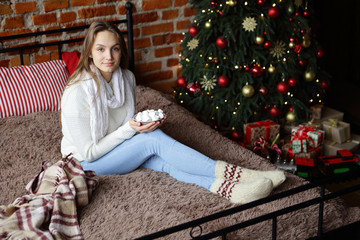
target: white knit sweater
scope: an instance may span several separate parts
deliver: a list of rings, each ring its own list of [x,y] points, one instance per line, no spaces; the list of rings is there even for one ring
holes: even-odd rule
[[[74,158],[78,159],[80,161],[93,161],[102,156],[127,139],[131,138],[136,132],[129,124],[129,122],[122,124],[127,114],[127,110],[124,106],[119,108],[113,109],[109,108],[109,126],[107,134],[95,144],[93,143],[91,135],[90,118],[90,106],[89,99],[84,88],[84,84],[81,81],[66,88],[61,99],[61,120],[63,137],[61,143],[61,152],[64,157],[72,152]],[[128,81],[130,81],[133,91],[133,95],[135,98],[136,87],[135,78],[132,72],[128,70],[123,70],[124,73]]]

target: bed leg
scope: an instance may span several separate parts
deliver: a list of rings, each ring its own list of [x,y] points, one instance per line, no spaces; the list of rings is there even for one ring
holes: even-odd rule
[[[277,236],[277,219],[275,216],[272,220],[272,240],[276,240]]]
[[[318,237],[322,236],[323,230],[323,217],[324,203],[325,187],[325,185],[321,185],[321,190],[320,195],[321,201],[319,205],[319,209],[318,224],[318,231],[317,235]]]

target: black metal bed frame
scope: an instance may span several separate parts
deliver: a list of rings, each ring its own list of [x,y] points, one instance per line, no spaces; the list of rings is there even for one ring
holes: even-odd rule
[[[140,240],[154,239],[170,235],[174,233],[188,229],[190,230],[190,238],[195,239],[211,239],[217,237],[222,237],[222,239],[226,239],[227,234],[267,220],[272,220],[272,229],[271,236],[273,240],[277,239],[277,217],[295,211],[314,205],[318,204],[318,226],[317,235],[314,239],[327,239],[326,237],[332,235],[334,231],[338,231],[346,228],[351,225],[360,224],[360,219],[356,222],[339,228],[326,233],[323,232],[323,227],[324,205],[326,201],[340,196],[346,194],[360,190],[360,184],[345,188],[335,192],[330,192],[326,193],[325,186],[331,183],[344,181],[360,177],[360,168],[357,168],[354,172],[339,174],[308,183],[308,184],[298,187],[246,204],[235,207],[213,214],[203,217],[181,224],[153,233],[137,238]],[[275,201],[279,199],[303,192],[313,188],[320,188],[320,192],[319,196],[309,200],[262,215],[246,221],[242,222],[202,235],[202,229],[201,224],[225,217],[257,206]],[[129,69],[134,71],[134,56],[133,35],[132,6],[130,2],[125,3],[126,10],[126,19],[115,21],[111,21],[115,24],[126,23],[127,29],[121,32],[127,36],[128,49],[129,53]],[[73,39],[14,47],[0,47],[0,53],[14,52],[19,51],[21,64],[24,64],[23,56],[26,49],[31,49],[57,45],[58,47],[59,58],[61,59],[62,45],[70,43],[81,42],[84,38]],[[0,42],[22,38],[38,36],[48,34],[59,33],[67,31],[87,29],[90,25],[80,26],[44,31],[0,37]]]

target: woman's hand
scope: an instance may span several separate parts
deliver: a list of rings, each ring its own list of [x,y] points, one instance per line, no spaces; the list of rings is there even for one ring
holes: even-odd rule
[[[163,124],[167,116],[165,115],[163,119],[159,121],[150,122],[150,123],[143,125],[139,122],[136,122],[132,117],[129,121],[130,126],[136,131],[142,133],[149,132],[153,131]]]

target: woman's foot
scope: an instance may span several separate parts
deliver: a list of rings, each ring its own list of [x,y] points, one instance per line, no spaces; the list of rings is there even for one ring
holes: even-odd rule
[[[216,178],[228,180],[235,182],[243,183],[248,182],[252,182],[260,178],[266,178],[271,179],[274,188],[278,187],[282,183],[285,181],[286,177],[283,171],[278,170],[268,171],[253,170],[245,168],[240,167],[223,161],[217,161],[215,170],[215,174]]]
[[[260,178],[252,182],[248,182],[244,183],[234,182],[222,179],[216,179],[212,185],[210,191],[219,195],[229,200],[234,203],[243,204],[257,200],[268,196],[271,192],[273,188],[272,180],[265,178]]]

